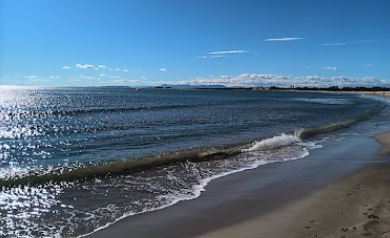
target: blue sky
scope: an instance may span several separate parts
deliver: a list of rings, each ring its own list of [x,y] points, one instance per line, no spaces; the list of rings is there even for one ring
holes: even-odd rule
[[[288,1],[276,0],[269,1],[227,0],[148,0],[117,1],[67,0],[0,0],[0,85],[82,86],[125,85],[129,86],[156,85],[164,83],[223,84],[230,86],[276,85],[382,85],[390,82],[390,0],[325,0],[321,1],[303,0]]]

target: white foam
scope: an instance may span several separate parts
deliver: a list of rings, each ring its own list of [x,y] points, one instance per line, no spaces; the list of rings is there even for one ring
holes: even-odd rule
[[[264,139],[260,141],[255,141],[251,147],[247,149],[244,149],[241,151],[246,152],[273,149],[289,145],[296,143],[301,142],[301,139],[299,137],[300,131],[295,132],[297,133],[291,134],[287,134],[283,133],[279,135]]]
[[[251,169],[255,169],[261,165],[267,164],[272,162],[260,161],[250,166],[222,173],[212,176],[206,178],[199,181],[199,184],[192,186],[192,194],[183,194],[179,192],[176,194],[172,194],[168,195],[160,196],[159,201],[163,200],[167,202],[158,207],[152,208],[145,208],[139,212],[133,212],[127,213],[123,215],[115,220],[104,225],[99,227],[93,231],[89,233],[77,236],[79,238],[87,236],[97,232],[104,229],[117,222],[127,217],[144,213],[149,212],[157,211],[174,205],[182,201],[186,201],[198,198],[202,192],[206,191],[205,187],[206,187],[208,183],[215,179],[239,172]],[[308,155],[306,152],[302,158]],[[296,157],[292,159],[297,159]]]
[[[84,237],[104,229],[117,222],[127,217],[148,212],[160,210],[174,205],[180,202],[198,198],[206,189],[207,184],[213,180],[229,175],[247,170],[254,169],[266,164],[284,162],[305,158],[310,154],[308,150],[322,147],[314,142],[301,142],[299,135],[300,131],[298,131],[292,135],[283,133],[280,135],[265,139],[254,144],[247,152],[262,150],[267,149],[291,145],[294,144],[301,146],[302,151],[294,156],[281,158],[277,160],[257,159],[253,160],[249,163],[243,164],[242,167],[218,173],[202,179],[199,179],[199,183],[192,186],[187,192],[181,191],[176,191],[178,192],[159,196],[158,200],[164,202],[158,207],[150,208],[146,207],[142,210],[138,212],[130,212],[123,215],[115,220],[97,228],[91,232],[77,237]],[[256,153],[252,155],[256,157]]]

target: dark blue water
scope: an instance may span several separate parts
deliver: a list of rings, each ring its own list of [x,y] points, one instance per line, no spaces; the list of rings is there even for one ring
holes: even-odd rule
[[[311,140],[301,141],[297,130],[328,125],[361,117],[367,110],[384,106],[378,101],[347,94],[336,94],[263,91],[191,90],[112,88],[14,88],[0,87],[0,179],[4,180],[33,173],[37,176],[49,173],[56,168],[67,169],[105,161],[131,159],[146,155],[152,155],[173,151],[185,151],[190,149],[250,142],[241,155],[220,160],[195,163],[189,161],[116,176],[108,176],[91,180],[57,183],[29,186],[18,186],[11,188],[2,188],[0,196],[0,237],[36,236],[61,237],[73,237],[91,232],[124,217],[163,208],[182,200],[197,198],[210,180],[246,169],[254,168],[264,164],[299,159],[308,155],[310,150],[320,147],[321,143]]]
[[[137,90],[129,88],[77,88],[55,89],[22,89],[0,88],[0,142],[1,146],[0,167],[6,169],[11,166],[23,167],[44,166],[50,165],[54,166],[80,162],[129,158],[147,154],[205,146],[250,141],[258,138],[271,136],[283,132],[290,132],[300,128],[313,126],[339,120],[357,113],[363,108],[370,106],[372,102],[350,95],[339,95],[281,92],[193,90],[175,90],[147,89]]]

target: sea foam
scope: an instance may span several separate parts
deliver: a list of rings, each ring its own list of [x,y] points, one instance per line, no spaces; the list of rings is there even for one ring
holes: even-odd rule
[[[298,130],[300,131],[297,131],[293,134],[288,134],[284,133],[268,138],[259,141],[255,141],[250,148],[241,150],[244,152],[273,149],[289,145],[296,143],[301,142],[301,140],[299,136],[302,130]]]

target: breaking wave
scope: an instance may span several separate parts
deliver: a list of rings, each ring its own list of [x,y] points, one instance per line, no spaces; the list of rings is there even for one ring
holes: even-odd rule
[[[290,133],[285,133],[250,143],[245,143],[188,150],[180,151],[129,159],[83,165],[71,168],[59,168],[48,171],[33,171],[18,177],[6,177],[0,180],[0,186],[4,186],[33,185],[42,184],[50,182],[66,182],[83,180],[116,175],[123,175],[132,171],[149,169],[185,161],[196,162],[226,159],[232,156],[245,152],[264,150],[271,150],[288,146],[292,144],[301,142],[311,137],[348,127],[359,121],[366,119],[379,112],[382,107],[377,105],[362,111],[353,117],[333,123],[310,128],[306,128]]]
[[[6,227],[0,230],[0,236],[11,237],[33,236],[38,233],[50,237],[82,237],[105,228],[118,221],[132,215],[163,209],[179,202],[199,197],[209,182],[218,178],[246,170],[253,169],[266,164],[290,161],[305,158],[310,154],[310,150],[322,147],[317,142],[315,136],[350,126],[357,122],[377,113],[382,107],[376,106],[358,113],[353,117],[344,119],[330,124],[283,133],[258,140],[253,142],[172,152],[133,159],[112,161],[104,163],[79,165],[71,168],[42,169],[17,177],[15,173],[11,176],[0,180],[1,193],[0,205],[9,210],[18,209],[18,215],[6,211],[0,219],[0,227]],[[74,199],[74,194],[84,199],[81,201]]]
[[[297,131],[293,134],[289,134],[283,133],[280,135],[274,136],[270,138],[262,139],[264,140],[254,142],[252,146],[251,147],[247,149],[243,149],[244,152],[254,151],[265,150],[273,149],[289,145],[294,143],[301,142],[301,140],[300,136],[301,130],[300,130],[298,131]]]
[[[291,161],[308,157],[310,149],[320,148],[321,146],[314,143],[292,143],[279,151],[275,150],[264,153],[257,153],[260,151],[248,151],[233,157],[227,161],[219,160],[212,161],[212,164],[205,161],[198,163],[188,161],[172,167],[180,167],[174,173],[170,172],[165,177],[173,184],[175,188],[159,195],[155,197],[154,206],[149,205],[136,212],[132,211],[123,213],[122,215],[103,225],[89,232],[77,237],[84,237],[91,234],[106,228],[111,225],[127,217],[144,213],[164,209],[180,202],[198,198],[202,192],[206,191],[206,186],[213,180],[236,173],[257,168],[260,166],[272,163]],[[159,177],[155,183],[157,184],[161,183]]]

